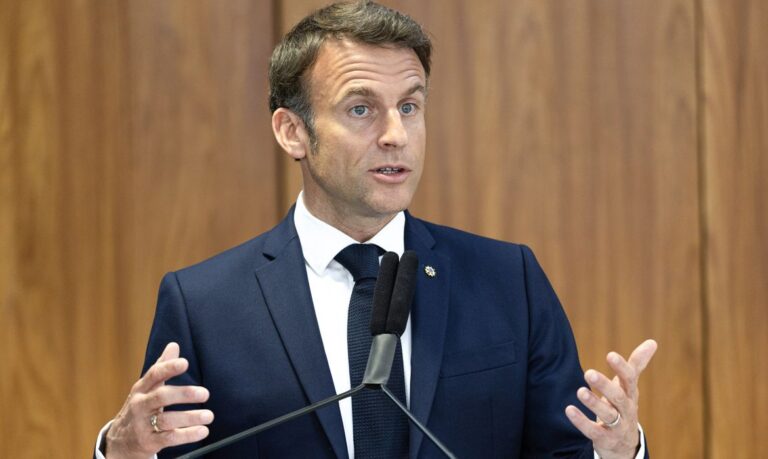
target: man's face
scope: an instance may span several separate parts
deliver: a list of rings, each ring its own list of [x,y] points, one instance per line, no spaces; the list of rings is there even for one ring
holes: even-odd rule
[[[422,172],[426,141],[424,113],[426,98],[426,76],[422,65],[412,49],[372,46],[344,40],[328,40],[322,47],[309,74],[309,86],[318,146],[301,161],[307,207],[317,216],[336,227],[389,219],[410,204]]]

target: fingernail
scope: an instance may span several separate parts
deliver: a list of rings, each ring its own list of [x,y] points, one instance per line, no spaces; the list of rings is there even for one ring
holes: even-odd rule
[[[203,388],[198,388],[196,391],[196,396],[199,398],[205,398],[207,395],[207,390]]]
[[[609,357],[609,359],[612,363],[617,364],[620,362],[620,359],[618,355],[616,354],[611,354]]]
[[[200,422],[204,424],[207,424],[213,421],[213,413],[209,411],[206,411],[201,414],[200,418]]]
[[[589,393],[586,389],[584,390],[580,390],[577,395],[578,395],[578,397],[584,401],[587,401],[589,398]]]
[[[588,381],[592,383],[596,383],[598,381],[598,377],[596,373],[592,370],[588,370],[586,376]]]

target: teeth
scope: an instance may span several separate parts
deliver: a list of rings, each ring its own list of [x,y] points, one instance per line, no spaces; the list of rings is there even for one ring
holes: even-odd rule
[[[377,169],[377,172],[385,174],[394,174],[399,172],[402,170],[399,168],[394,168],[387,167],[383,168]]]

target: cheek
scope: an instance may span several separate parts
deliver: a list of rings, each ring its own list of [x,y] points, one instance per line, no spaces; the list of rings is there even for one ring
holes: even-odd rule
[[[362,151],[344,139],[329,135],[322,138],[318,138],[318,143],[317,154],[315,155],[314,168],[329,183],[343,183],[348,181],[353,172],[358,170],[362,157],[355,152]]]
[[[413,148],[413,153],[419,167],[423,164],[426,152],[426,133],[422,124],[419,129],[414,129],[410,135],[409,139]]]
[[[426,136],[426,128],[423,116],[418,116],[412,120],[412,122],[409,126],[409,139],[414,145],[418,145],[423,148],[425,144]]]

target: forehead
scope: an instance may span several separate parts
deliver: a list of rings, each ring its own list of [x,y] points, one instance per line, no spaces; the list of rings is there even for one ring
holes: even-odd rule
[[[316,101],[325,100],[333,101],[342,96],[351,88],[366,88],[374,93],[384,95],[388,92],[394,93],[410,88],[415,84],[426,86],[426,78],[424,69],[415,52],[410,48],[402,48],[389,45],[379,46],[360,43],[347,40],[329,39],[321,46],[315,63],[309,75],[312,98]]]

